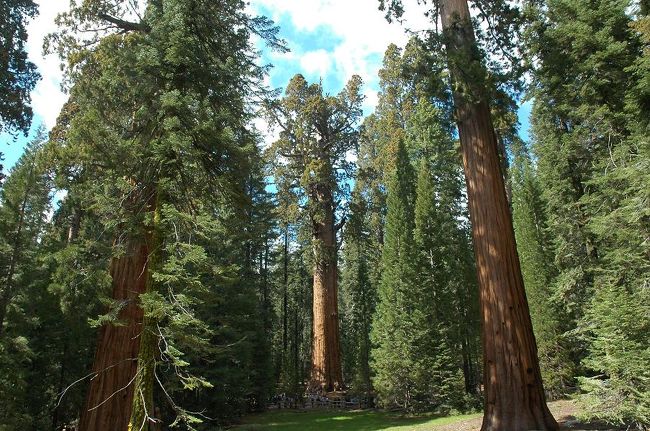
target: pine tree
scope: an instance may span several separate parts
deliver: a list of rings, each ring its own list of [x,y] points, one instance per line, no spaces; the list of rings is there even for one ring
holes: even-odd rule
[[[370,281],[369,256],[370,239],[365,225],[367,212],[365,203],[361,192],[362,186],[357,182],[353,191],[350,206],[350,215],[344,233],[343,260],[343,266],[341,287],[342,297],[342,325],[344,329],[342,339],[344,358],[344,372],[350,382],[351,390],[359,394],[367,394],[372,390],[370,360],[370,352],[371,348],[370,333],[376,300],[376,290]]]
[[[369,232],[370,252],[368,256],[371,286],[378,286],[383,267],[375,257],[382,248],[386,208],[385,181],[395,164],[395,140],[404,136],[410,159],[418,163],[423,158],[429,161],[436,185],[432,192],[444,209],[440,212],[445,218],[445,250],[439,254],[450,274],[440,288],[453,292],[454,300],[449,306],[448,323],[450,327],[449,336],[455,355],[461,356],[466,392],[474,394],[477,390],[479,377],[477,364],[479,360],[478,335],[478,303],[471,245],[467,237],[467,227],[461,220],[468,217],[462,208],[463,188],[458,152],[453,143],[453,130],[449,94],[444,85],[443,76],[444,63],[442,58],[426,50],[423,41],[413,37],[402,52],[394,46],[387,49],[380,81],[381,91],[377,111],[368,118],[364,124],[360,149],[358,183],[368,203],[365,225]],[[437,404],[430,395],[436,391],[426,389],[426,384],[419,384],[421,395],[418,409]],[[426,333],[427,322],[421,320],[417,330]],[[460,369],[460,359],[455,365]],[[427,379],[419,379],[420,383]]]
[[[476,282],[471,275],[475,268],[467,258],[472,252],[466,237],[467,232],[460,219],[467,216],[462,207],[462,179],[460,175],[460,161],[454,144],[449,134],[445,132],[443,113],[423,97],[418,103],[408,124],[407,135],[412,150],[419,155],[419,162],[415,216],[415,240],[418,250],[419,286],[431,290],[429,295],[421,294],[430,304],[423,302],[422,307],[429,307],[432,311],[431,321],[434,325],[432,343],[440,344],[443,354],[438,354],[437,376],[446,376],[446,382],[437,386],[445,389],[444,395],[437,397],[451,406],[458,402],[462,395],[456,380],[458,370],[463,369],[465,383],[463,388],[469,393],[475,392],[477,375],[471,369],[476,369],[478,330],[478,319],[470,317],[477,311]],[[465,365],[461,367],[461,359]]]
[[[38,340],[39,326],[48,320],[48,314],[40,315],[36,310],[40,307],[43,313],[50,309],[53,303],[47,295],[47,270],[44,266],[39,244],[46,233],[46,220],[50,207],[52,184],[43,156],[44,135],[42,130],[29,145],[12,170],[0,194],[0,362],[4,370],[13,370],[0,378],[0,395],[5,401],[0,409],[0,421],[10,427],[20,428],[26,425],[50,425],[43,421],[43,413],[37,407],[44,407],[43,393],[37,390],[47,387],[42,380],[35,384],[30,384],[35,375],[34,368],[38,369],[49,363],[47,354],[42,345],[54,342],[53,340]]]
[[[552,282],[554,275],[551,253],[551,245],[546,218],[546,210],[542,195],[543,191],[530,157],[522,141],[516,149],[511,172],[513,221],[524,281],[536,338],[541,369],[547,391],[556,396],[561,396],[570,384],[573,377],[573,368],[562,339],[559,306],[553,299]]]
[[[412,291],[417,284],[415,262],[415,249],[413,241],[414,215],[414,183],[413,174],[404,143],[400,141],[397,145],[396,163],[388,187],[385,238],[382,254],[382,276],[378,291],[378,301],[373,323],[371,336],[373,341],[372,362],[374,373],[373,384],[377,392],[381,404],[388,406],[399,406],[406,409],[413,408],[417,400],[413,400],[414,380],[414,339],[417,335],[416,331],[423,329],[420,321],[424,316],[416,315],[413,301],[417,293]]]
[[[647,312],[643,305],[648,261],[643,240],[648,230],[642,220],[647,209],[641,204],[647,195],[640,182],[646,182],[647,139],[645,66],[647,54],[642,48],[647,42],[647,6],[642,2],[638,10],[626,1],[573,2],[552,1],[543,9],[536,9],[531,29],[531,51],[540,61],[536,70],[535,105],[533,118],[535,145],[539,175],[548,207],[548,223],[553,236],[554,261],[558,272],[553,284],[554,295],[563,306],[563,330],[570,341],[573,362],[581,366],[579,375],[590,415],[615,422],[626,421],[648,423],[648,386],[642,383],[647,373],[638,361],[647,361],[646,351],[639,347],[646,342],[647,320],[640,317]],[[594,70],[600,71],[595,75],[588,74]]]
[[[420,318],[414,325],[419,334],[417,339],[418,349],[415,355],[418,366],[427,384],[422,402],[425,406],[439,408],[458,406],[464,390],[460,364],[460,355],[457,346],[457,316],[452,312],[456,310],[452,279],[453,275],[449,273],[441,242],[447,233],[444,229],[443,221],[436,204],[435,193],[436,188],[433,180],[429,159],[421,158],[418,169],[416,192],[414,241],[417,248],[417,266],[418,270],[417,283],[412,288],[415,294],[414,298],[415,316]]]
[[[2,237],[2,259],[0,263],[2,282],[2,287],[0,291],[0,339],[4,337],[5,327],[5,317],[9,311],[10,303],[16,294],[22,278],[29,272],[30,260],[35,258],[34,253],[44,228],[46,213],[49,209],[49,195],[52,185],[42,161],[41,148],[46,138],[42,130],[31,143],[17,165],[12,171],[2,191],[2,219],[3,223],[0,233]]]

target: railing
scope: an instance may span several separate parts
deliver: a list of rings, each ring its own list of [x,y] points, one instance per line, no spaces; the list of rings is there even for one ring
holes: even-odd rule
[[[267,407],[270,409],[356,409],[363,409],[369,407],[369,401],[367,397],[346,397],[340,394],[333,396],[316,395],[312,394],[299,398],[295,398],[284,395],[276,396]]]

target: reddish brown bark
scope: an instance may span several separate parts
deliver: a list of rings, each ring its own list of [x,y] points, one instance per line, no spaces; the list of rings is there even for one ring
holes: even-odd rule
[[[79,426],[79,431],[113,431],[126,430],[130,421],[138,354],[143,320],[143,310],[138,304],[138,296],[146,290],[148,248],[144,239],[129,241],[125,255],[112,259],[110,271],[113,282],[113,300],[122,301],[124,305],[119,314],[119,320],[124,324],[119,326],[111,324],[105,325],[100,329],[97,348],[92,371],[97,374],[91,380]]]
[[[315,262],[313,282],[313,338],[312,347],[311,390],[323,392],[339,390],[343,388],[339,333],[337,278],[337,257],[336,230],[334,224],[334,206],[331,188],[321,183],[311,197],[320,208],[318,220],[313,220],[313,242]]]
[[[506,196],[498,153],[498,145],[485,95],[484,79],[485,73],[476,50],[476,44],[466,0],[443,0],[441,16],[446,39],[447,51],[454,87],[454,98],[466,179],[480,293],[484,366],[485,405],[482,431],[558,430],[558,426],[547,407],[538,362],[536,346],[517,253],[511,216]]]

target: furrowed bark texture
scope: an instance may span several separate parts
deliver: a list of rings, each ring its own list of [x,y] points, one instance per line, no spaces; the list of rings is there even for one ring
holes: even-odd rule
[[[145,314],[141,328],[137,364],[131,412],[128,431],[150,431],[157,427],[160,423],[158,419],[154,417],[154,396],[153,396],[158,336],[156,331],[158,322]],[[152,199],[155,203],[153,215],[153,226],[146,236],[149,251],[147,269],[145,274],[146,280],[143,293],[148,293],[154,290],[153,273],[159,268],[160,260],[160,251],[162,244],[159,230],[160,226],[160,203],[158,199],[159,193],[155,193]]]
[[[125,324],[121,326],[109,324],[103,326],[100,330],[97,348],[92,371],[97,374],[91,380],[79,426],[79,431],[118,431],[127,429],[131,415],[139,349],[143,324],[143,310],[138,304],[138,296],[146,290],[148,249],[145,239],[133,239],[127,245],[126,255],[112,259],[110,270],[113,287],[113,300],[122,301],[124,305],[119,314],[119,320]]]
[[[558,430],[558,426],[547,407],[537,356],[537,351],[517,253],[511,216],[506,196],[498,153],[498,145],[485,95],[484,81],[485,73],[478,52],[466,0],[443,0],[441,14],[454,90],[454,98],[466,179],[480,293],[484,371],[485,404],[482,431]]]
[[[337,270],[336,255],[337,251],[336,234],[334,224],[334,206],[331,188],[326,185],[318,185],[313,197],[319,206],[321,217],[313,221],[313,231],[314,253],[315,262],[313,288],[313,334],[311,380],[310,390],[324,392],[339,390],[343,388],[339,333],[339,326],[337,296]]]

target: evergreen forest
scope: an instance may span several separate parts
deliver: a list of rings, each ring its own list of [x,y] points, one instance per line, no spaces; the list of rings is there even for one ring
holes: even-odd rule
[[[428,27],[408,32],[408,43],[386,45],[378,76],[377,100],[372,111],[365,105],[367,82],[354,73],[334,92],[321,81],[296,73],[283,88],[272,88],[267,77],[275,64],[265,62],[260,52],[288,53],[291,44],[273,19],[258,14],[243,0],[73,0],[42,43],[44,52],[62,62],[66,99],[53,128],[37,127],[31,96],[43,74],[27,54],[28,26],[44,3],[32,0],[0,0],[0,139],[26,142],[16,162],[0,167],[0,431],[107,431],[218,430],[232,427],[271,410],[305,412],[303,430],[318,429],[310,415],[323,409],[363,410],[377,415],[377,425],[344,429],[380,430],[393,414],[411,418],[478,413],[480,431],[572,430],[547,404],[568,399],[579,409],[578,419],[610,429],[650,430],[650,0],[419,0]],[[374,0],[366,12],[399,26],[413,1]],[[517,116],[522,103],[532,107],[529,120]]]

